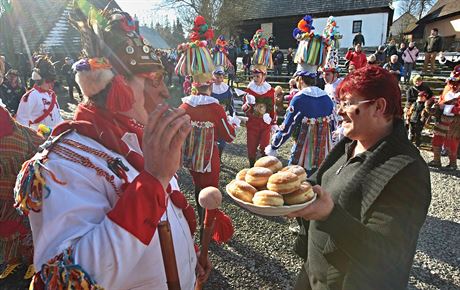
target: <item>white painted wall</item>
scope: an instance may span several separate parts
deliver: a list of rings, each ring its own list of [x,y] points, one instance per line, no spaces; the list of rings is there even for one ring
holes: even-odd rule
[[[352,41],[355,34],[352,33],[353,21],[362,20],[362,33],[365,39],[365,46],[378,46],[384,44],[386,40],[388,20],[388,13],[375,13],[371,14],[364,14],[341,16],[335,17],[336,23],[337,21],[338,30],[343,37],[339,46],[345,48],[352,46]],[[321,33],[326,24],[327,18],[314,18],[313,23],[316,33]]]

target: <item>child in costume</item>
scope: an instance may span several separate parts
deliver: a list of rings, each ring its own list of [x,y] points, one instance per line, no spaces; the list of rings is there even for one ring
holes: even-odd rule
[[[199,257],[195,250],[193,236],[196,226],[194,211],[180,191],[175,175],[180,166],[182,146],[190,130],[190,118],[180,109],[169,110],[164,102],[169,96],[164,80],[164,67],[150,44],[136,32],[136,22],[129,14],[109,7],[100,11],[83,1],[76,1],[70,22],[82,33],[85,58],[75,63],[76,80],[85,96],[85,101],[78,107],[73,121],[64,122],[53,130],[52,137],[35,157],[25,163],[18,177],[15,189],[16,207],[29,216],[34,240],[34,264],[37,271],[30,289],[168,289],[164,259],[175,260],[178,277],[177,285],[182,289],[194,289],[196,279],[204,281],[210,270],[210,262],[204,268],[196,264]],[[159,240],[164,232],[171,234],[172,241],[167,248]],[[174,248],[175,256],[163,257],[162,250]]]
[[[54,66],[50,59],[46,57],[40,57],[37,61],[31,77],[35,82],[34,87],[23,96],[18,107],[16,115],[16,120],[20,123],[35,130],[38,130],[38,125],[43,124],[48,127],[53,128],[64,120],[61,116],[56,94],[53,90],[53,88],[56,77]]]
[[[267,73],[267,68],[273,68],[273,64],[270,47],[269,48],[266,38],[262,37],[263,30],[257,30],[250,43],[255,52],[252,61],[252,68],[253,80],[247,85],[246,94],[243,98],[244,103],[242,108],[248,118],[246,125],[247,131],[247,147],[249,164],[252,168],[257,158],[257,149],[259,148],[261,155],[265,155],[264,148],[270,143],[270,135],[272,128],[276,123],[275,101],[274,96],[274,90],[269,83],[265,81]]]
[[[180,46],[184,53],[176,67],[176,72],[182,75],[192,75],[193,81],[193,86],[197,93],[183,98],[181,106],[190,117],[192,125],[192,130],[184,146],[183,164],[191,173],[195,187],[195,196],[197,203],[198,211],[201,223],[203,216],[202,210],[199,206],[198,199],[199,192],[206,187],[211,186],[219,188],[220,160],[219,152],[217,146],[217,141],[222,140],[226,142],[232,142],[236,136],[234,126],[228,119],[224,109],[219,103],[217,99],[211,96],[212,80],[212,74],[214,67],[209,49],[207,47],[207,41],[211,40],[213,36],[212,30],[207,28],[207,24],[202,16],[199,16],[195,19],[193,31],[190,38],[191,42]]]
[[[437,110],[441,110],[440,120],[435,124],[434,131],[434,135],[432,139],[433,160],[428,163],[429,166],[436,167],[441,167],[441,147],[443,146],[447,148],[449,157],[449,164],[443,168],[446,170],[457,170],[457,154],[460,141],[460,65],[457,65],[451,73],[449,78],[447,80],[447,84],[436,106]]]

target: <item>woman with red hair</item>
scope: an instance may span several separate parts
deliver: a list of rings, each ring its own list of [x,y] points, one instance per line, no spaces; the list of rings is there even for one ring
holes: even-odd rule
[[[419,231],[426,217],[431,198],[430,177],[427,165],[417,150],[408,139],[402,119],[401,96],[399,87],[394,76],[379,66],[366,66],[349,74],[337,89],[337,94],[340,101],[338,113],[343,118],[344,138],[332,149],[318,170],[310,179],[317,197],[314,203],[307,207],[291,214],[290,217],[300,217],[311,222],[308,231],[308,245],[301,249],[297,247],[297,252],[304,256],[305,263],[298,278],[294,289],[406,289],[407,283],[415,252]]]

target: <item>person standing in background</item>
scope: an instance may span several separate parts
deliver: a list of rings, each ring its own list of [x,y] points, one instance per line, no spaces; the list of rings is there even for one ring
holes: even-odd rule
[[[435,63],[435,59],[437,54],[442,51],[442,39],[438,34],[438,29],[434,27],[431,31],[430,35],[425,41],[424,47],[425,57],[424,62],[423,73],[426,74],[427,72],[428,66],[430,63],[431,67],[431,73],[434,74],[436,68]]]
[[[354,37],[353,40],[353,46],[357,46],[355,45],[360,44],[361,46],[365,46],[365,41],[364,37],[361,32],[360,30]]]
[[[407,85],[411,79],[412,71],[415,67],[417,58],[419,54],[419,51],[417,47],[415,47],[415,43],[412,41],[411,43],[410,41],[408,48],[403,51],[402,57],[404,64],[404,80]]]
[[[288,76],[292,76],[295,72],[296,68],[296,64],[294,62],[294,52],[292,48],[288,48],[288,52],[286,57],[287,61],[287,74]]]
[[[73,102],[77,102],[78,104],[78,100],[74,99],[73,92],[74,86],[79,94],[80,100],[83,100],[83,95],[80,88],[76,82],[75,81],[75,74],[72,68],[73,60],[69,57],[65,57],[65,62],[61,69],[62,74],[65,76],[68,87],[68,90],[69,100]]]

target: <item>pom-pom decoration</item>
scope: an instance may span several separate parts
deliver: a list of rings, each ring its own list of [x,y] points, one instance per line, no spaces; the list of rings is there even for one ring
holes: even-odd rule
[[[194,26],[190,35],[190,40],[193,42],[203,40],[209,40],[213,39],[214,35],[214,33],[213,29],[209,27],[205,20],[203,16],[197,16],[194,22]]]
[[[338,27],[336,22],[333,16],[330,16],[327,20],[326,26],[323,31],[323,37],[328,45],[336,49],[340,48],[339,47],[339,41],[342,37],[338,31]]]
[[[213,59],[211,53],[207,47],[208,42],[206,41],[212,39],[214,34],[213,30],[209,28],[205,20],[202,16],[197,16],[194,22],[194,26],[190,38],[191,42],[182,44],[178,46],[178,50],[183,52],[175,68],[175,73],[179,75],[184,76],[212,73],[214,69]]]

